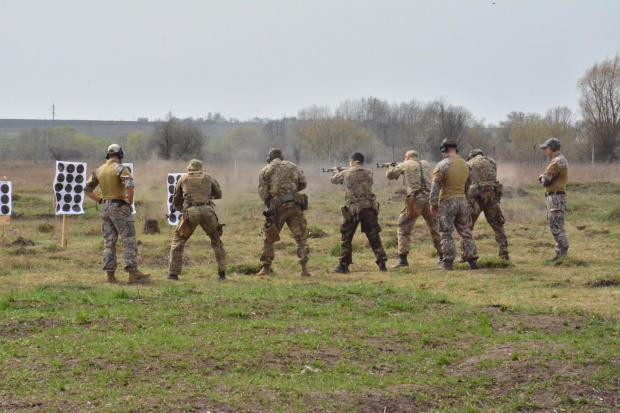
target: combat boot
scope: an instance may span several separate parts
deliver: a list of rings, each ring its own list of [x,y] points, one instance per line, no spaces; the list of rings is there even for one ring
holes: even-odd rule
[[[385,261],[380,261],[376,263],[380,272],[387,272],[387,269]]]
[[[477,270],[478,268],[477,261],[476,259],[472,259],[467,261],[471,270]]]
[[[179,279],[178,275],[176,274],[169,273],[167,279],[169,280],[178,281]]]
[[[136,269],[137,270],[133,270],[129,271],[129,275],[128,284],[146,284],[150,282],[150,274],[146,274]]]
[[[300,276],[305,277],[310,277],[311,275],[307,268],[307,263],[302,263],[300,264],[301,268]]]
[[[393,269],[403,268],[407,268],[409,266],[407,256],[406,254],[400,254],[399,257],[398,261],[397,261],[390,267]]]
[[[453,269],[453,261],[443,260],[439,263],[439,267],[444,270],[448,271],[452,271]]]
[[[272,274],[272,270],[271,265],[265,264],[264,264],[258,274],[260,276],[265,276],[270,275]]]
[[[344,274],[349,273],[349,268],[348,264],[346,264],[340,263],[334,270],[334,272]]]
[[[510,261],[509,254],[507,253],[500,255],[500,259],[501,259],[506,262],[509,262]]]
[[[113,271],[108,271],[107,274],[107,281],[108,283],[112,283],[114,284],[118,283],[118,282],[115,276],[115,272]]]
[[[440,265],[442,263],[443,259],[443,254],[441,253],[438,254],[438,259],[437,264]]]
[[[224,281],[226,279],[225,272],[226,271],[220,271],[219,270],[218,275],[220,281]]]

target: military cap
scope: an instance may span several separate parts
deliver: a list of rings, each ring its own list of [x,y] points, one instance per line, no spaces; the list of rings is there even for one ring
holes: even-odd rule
[[[197,159],[193,159],[191,160],[190,160],[188,165],[187,168],[188,171],[201,171],[203,166],[203,162]]]
[[[478,148],[475,148],[470,151],[468,155],[468,160],[471,159],[472,159],[477,156],[483,156],[485,155],[484,151]]]

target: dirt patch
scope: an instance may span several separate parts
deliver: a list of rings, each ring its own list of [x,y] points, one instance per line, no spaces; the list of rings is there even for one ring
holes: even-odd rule
[[[160,233],[159,223],[157,220],[153,219],[147,219],[144,224],[142,233],[147,235],[158,234]]]
[[[261,264],[233,264],[228,267],[228,272],[233,273],[247,275],[253,275],[258,273],[261,269]]]
[[[306,396],[308,409],[309,412],[339,411],[351,411],[367,413],[398,413],[418,412],[431,410],[433,406],[424,400],[420,395],[423,394],[432,394],[432,390],[410,389],[398,389],[398,391],[366,390],[356,393],[341,391],[330,394],[313,394]]]
[[[491,323],[494,330],[504,334],[527,331],[538,331],[550,334],[559,334],[567,331],[580,329],[587,324],[587,318],[583,316],[573,315],[525,314],[515,314],[510,312],[507,308],[500,306],[490,306],[485,310],[490,313],[503,313],[504,316],[493,317]]]
[[[25,337],[42,332],[44,330],[57,327],[61,325],[61,322],[57,320],[45,319],[35,319],[37,320],[22,321],[6,324],[0,324],[0,337],[14,339]]]
[[[609,287],[620,286],[620,277],[613,277],[609,278],[600,278],[593,280],[589,281],[585,284],[587,287],[594,288]]]

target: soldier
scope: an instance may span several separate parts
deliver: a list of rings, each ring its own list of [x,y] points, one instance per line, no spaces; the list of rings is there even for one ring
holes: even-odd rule
[[[499,257],[509,262],[508,243],[504,228],[505,220],[500,205],[503,188],[501,184],[497,181],[497,168],[494,160],[486,156],[484,152],[480,149],[473,149],[468,156],[468,164],[470,168],[470,185],[468,193],[468,197],[472,224],[472,231],[479,216],[483,211],[487,221],[495,233],[495,238],[499,248]]]
[[[150,276],[139,271],[137,260],[137,245],[134,218],[131,208],[134,198],[134,179],[127,167],[123,166],[121,162],[124,156],[122,148],[116,144],[112,144],[107,148],[106,163],[93,172],[85,187],[85,193],[89,198],[102,205],[101,215],[103,222],[102,228],[104,239],[103,262],[103,269],[107,274],[107,280],[111,283],[118,283],[115,274],[117,265],[116,250],[116,245],[119,235],[123,240],[125,269],[129,274],[128,284],[135,284],[148,283]],[[101,198],[93,192],[99,185],[101,192]]]
[[[300,275],[304,277],[312,276],[307,267],[309,253],[307,223],[303,211],[307,209],[308,205],[307,195],[298,193],[305,189],[307,184],[303,171],[294,163],[284,160],[280,148],[271,148],[268,154],[267,161],[268,165],[260,171],[258,191],[260,197],[267,209],[263,213],[266,219],[264,230],[265,235],[262,254],[260,259],[262,267],[258,275],[268,275],[272,273],[272,265],[275,255],[274,243],[280,240],[279,235],[285,223],[289,227],[297,244],[297,255],[301,269]]]
[[[443,254],[443,260],[439,263],[444,270],[452,270],[456,254],[456,250],[452,234],[455,227],[462,239],[463,258],[468,262],[471,269],[477,269],[477,252],[471,229],[471,217],[466,196],[469,183],[469,166],[458,154],[456,141],[443,140],[440,149],[443,154],[444,158],[434,169],[430,196],[431,212],[437,217],[439,230],[441,234],[441,246]]]
[[[215,212],[213,200],[222,198],[222,193],[218,181],[202,170],[203,165],[200,160],[192,159],[187,166],[188,173],[180,178],[177,182],[173,196],[173,205],[176,211],[184,211],[180,222],[175,231],[170,250],[169,271],[168,279],[177,281],[182,270],[182,261],[184,248],[186,243],[192,235],[199,224],[210,239],[214,251],[218,269],[219,280],[225,280],[225,252],[221,238],[224,226],[219,224],[218,218]]]
[[[334,184],[343,184],[345,188],[345,204],[342,208],[342,213],[344,220],[341,226],[341,250],[339,264],[334,271],[338,273],[349,273],[349,266],[352,262],[352,240],[359,223],[363,233],[365,233],[376,258],[376,262],[380,271],[387,271],[385,264],[387,257],[382,245],[380,234],[381,228],[378,222],[379,207],[375,195],[372,191],[373,179],[372,171],[364,167],[364,156],[360,153],[355,153],[351,156],[348,168],[333,175],[330,181]]]
[[[429,195],[431,171],[428,162],[424,160],[418,160],[418,153],[414,150],[410,150],[405,153],[404,162],[393,166],[390,166],[386,174],[388,179],[396,180],[403,176],[407,194],[405,205],[399,217],[397,234],[398,240],[398,249],[399,259],[391,268],[409,267],[407,258],[409,251],[410,237],[416,221],[420,214],[424,219],[428,227],[435,248],[441,261],[442,257],[440,237],[437,227],[437,223],[430,212]]]
[[[551,232],[556,242],[555,252],[555,256],[551,261],[557,261],[564,258],[568,254],[569,244],[564,225],[567,206],[566,187],[568,179],[568,164],[566,159],[560,151],[561,147],[560,141],[555,138],[551,138],[539,146],[550,161],[544,173],[539,177],[539,181],[545,189],[545,193],[548,221]]]

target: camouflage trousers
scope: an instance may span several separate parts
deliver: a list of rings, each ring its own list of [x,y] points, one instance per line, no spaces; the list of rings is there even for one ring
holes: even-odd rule
[[[414,197],[414,201],[416,206],[415,214],[411,215],[406,207],[401,212],[398,222],[397,238],[398,240],[398,255],[408,255],[410,248],[410,242],[412,231],[419,216],[423,217],[425,221],[432,239],[433,244],[438,254],[442,254],[441,250],[440,235],[437,226],[437,222],[431,214],[429,200],[427,194],[420,194]]]
[[[486,220],[493,230],[495,235],[495,239],[499,247],[499,256],[506,259],[509,257],[508,248],[508,241],[504,229],[505,219],[501,209],[500,202],[493,197],[485,199],[474,196],[470,200],[470,207],[472,226],[472,232],[481,213],[484,213]]]
[[[218,271],[225,271],[226,267],[224,246],[221,240],[222,228],[219,224],[218,218],[212,206],[208,205],[188,207],[175,231],[170,250],[169,269],[170,274],[180,275],[183,264],[183,254],[186,243],[190,238],[199,224],[211,240],[211,245],[214,251],[218,269]]]
[[[352,240],[359,224],[361,224],[361,229],[367,238],[376,258],[377,263],[387,261],[387,256],[384,250],[380,236],[381,228],[378,222],[378,210],[371,208],[367,208],[360,210],[357,214],[352,214],[347,206],[342,208],[343,221],[341,228],[341,244],[340,263],[344,265],[348,265],[352,263]]]
[[[125,266],[125,270],[132,271],[137,269],[137,244],[135,228],[135,218],[131,213],[131,206],[125,204],[121,205],[113,203],[104,203],[102,208],[101,217],[103,221],[102,227],[102,231],[104,239],[103,262],[103,270],[107,272],[114,272],[117,267],[116,245],[119,237],[122,239],[124,251],[123,255]]]
[[[476,245],[473,239],[471,227],[471,218],[467,198],[458,198],[440,200],[438,211],[438,225],[441,236],[441,244],[444,260],[452,262],[455,258],[456,254],[456,249],[453,234],[454,228],[458,232],[462,239],[461,246],[464,260],[478,259]]]
[[[565,194],[552,194],[546,196],[546,202],[549,228],[556,242],[555,251],[557,256],[566,256],[568,252],[569,246],[568,238],[565,229],[565,216],[567,208],[567,198]]]
[[[294,202],[289,202],[283,204],[278,207],[274,218],[278,235],[286,224],[290,230],[297,245],[297,249],[296,253],[300,263],[306,263],[308,260],[309,253],[307,223],[304,214],[300,206]],[[275,258],[275,249],[274,245],[276,240],[271,237],[265,236],[263,244],[263,249],[260,261],[263,266],[270,266]],[[265,222],[265,232],[267,232],[267,228],[270,224]]]

